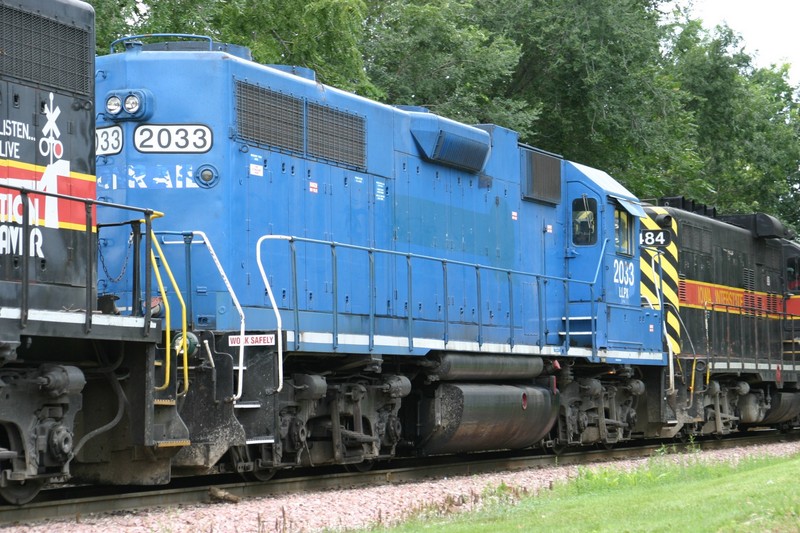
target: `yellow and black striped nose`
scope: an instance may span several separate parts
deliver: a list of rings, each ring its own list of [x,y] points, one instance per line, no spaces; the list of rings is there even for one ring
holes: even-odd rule
[[[671,218],[668,227],[660,227],[654,219],[659,215],[668,215],[667,209],[659,207],[646,207],[647,217],[641,219],[642,228],[651,230],[668,229],[671,233],[671,241],[669,245],[662,247],[642,247],[640,260],[641,266],[641,295],[657,308],[660,300],[658,293],[662,293],[663,301],[666,307],[665,315],[667,338],[674,353],[680,353],[680,341],[681,337],[680,322],[678,317],[679,309],[679,282],[678,271],[677,222]]]

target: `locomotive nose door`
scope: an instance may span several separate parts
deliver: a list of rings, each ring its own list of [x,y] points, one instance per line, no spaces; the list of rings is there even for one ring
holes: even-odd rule
[[[580,183],[569,183],[568,190],[569,203],[567,248],[566,253],[568,284],[568,301],[566,313],[563,319],[562,335],[570,346],[592,347],[593,333],[597,330],[594,318],[598,316],[597,301],[602,297],[604,280],[600,272],[602,256],[608,240],[605,236],[603,218],[605,206],[598,194]]]

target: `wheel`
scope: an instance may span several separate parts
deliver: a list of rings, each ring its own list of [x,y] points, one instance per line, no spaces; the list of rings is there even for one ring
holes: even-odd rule
[[[359,463],[355,463],[349,464],[344,465],[346,470],[350,472],[359,472],[364,473],[370,471],[375,465],[377,461],[371,460],[366,460]]]
[[[258,466],[266,464],[271,465],[273,461],[263,461],[264,451],[260,446],[251,445],[250,447],[244,446],[235,446],[230,449],[230,455],[234,468],[241,463],[253,463],[254,469],[240,472],[241,477],[246,481],[258,481],[263,482],[268,481],[273,478],[278,469],[269,467],[259,469]]]
[[[44,484],[44,480],[36,479],[22,481],[9,481],[7,486],[0,488],[0,498],[13,505],[23,505],[29,503],[38,495]]]
[[[251,479],[249,480],[264,482],[271,480],[275,475],[278,469],[270,468],[272,469],[257,470],[247,473],[247,477]]]
[[[560,442],[558,442],[547,448],[553,455],[559,456],[563,454],[567,449],[568,445]]]

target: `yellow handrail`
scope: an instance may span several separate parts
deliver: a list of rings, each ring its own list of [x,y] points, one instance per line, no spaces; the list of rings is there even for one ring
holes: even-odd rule
[[[155,388],[156,391],[162,391],[167,389],[170,383],[171,371],[171,361],[170,320],[171,318],[169,302],[166,295],[163,283],[157,263],[155,255],[152,249],[150,251],[150,257],[153,271],[155,275],[162,301],[164,305],[166,320],[165,332],[166,342],[165,375],[165,379],[164,384]],[[151,306],[151,301],[146,304]]]
[[[162,258],[162,262],[174,290],[179,300],[182,311],[182,334],[180,347],[177,353],[183,355],[183,364],[184,386],[183,391],[178,394],[182,396],[188,392],[189,387],[188,358],[187,323],[187,315],[186,306],[180,290],[156,237],[155,233],[151,229],[151,240],[158,254]],[[166,332],[166,346],[167,358],[166,369],[170,370],[169,360],[171,356],[170,352],[172,348],[169,334],[170,330],[169,327],[170,319],[169,308],[158,269],[155,263],[155,257],[151,249],[151,256],[153,263],[153,268],[162,293],[162,298],[165,303],[166,319],[167,323]],[[169,385],[169,376],[167,376],[165,384],[162,388],[158,388],[155,390],[163,390]]]

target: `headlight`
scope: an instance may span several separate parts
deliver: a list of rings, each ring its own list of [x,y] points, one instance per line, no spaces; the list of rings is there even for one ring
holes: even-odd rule
[[[125,110],[129,113],[132,114],[136,113],[140,108],[141,103],[139,97],[135,94],[130,94],[125,98],[124,103]]]
[[[109,114],[114,115],[119,114],[122,108],[122,103],[121,99],[117,96],[113,95],[106,100],[106,110]]]
[[[141,121],[148,119],[152,113],[153,106],[152,103],[153,99],[152,95],[148,90],[139,88],[120,88],[106,93],[105,108],[105,113],[106,117],[114,121],[128,121],[132,120]]]

